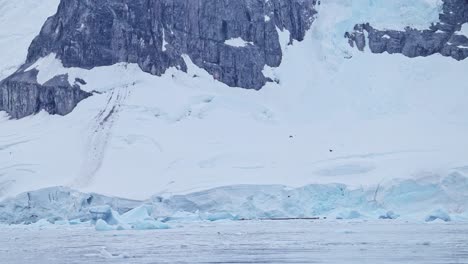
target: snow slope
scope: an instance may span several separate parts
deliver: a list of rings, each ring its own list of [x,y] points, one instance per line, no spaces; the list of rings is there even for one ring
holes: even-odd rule
[[[89,70],[63,68],[53,54],[37,62],[33,67],[39,69],[39,79],[43,81],[59,73],[68,73],[70,78],[79,77],[88,81],[83,89],[101,92],[82,102],[70,115],[62,117],[44,113],[18,120],[9,120],[5,113],[0,113],[0,199],[26,191],[53,186],[66,186],[83,191],[143,200],[154,194],[166,196],[237,184],[280,184],[296,187],[314,183],[343,183],[353,187],[383,185],[397,178],[410,179],[428,178],[437,180],[455,172],[468,175],[468,120],[468,93],[463,85],[468,82],[468,61],[459,62],[439,56],[412,59],[397,55],[361,53],[350,48],[342,35],[357,23],[370,22],[376,26],[396,28],[429,23],[436,20],[440,2],[435,0],[399,1],[372,1],[331,0],[322,2],[317,20],[303,42],[287,46],[287,32],[282,32],[285,57],[279,69],[264,69],[267,74],[280,83],[270,83],[259,92],[227,87],[186,60],[190,66],[188,74],[172,69],[160,78],[144,73],[135,65],[121,64]],[[46,17],[55,11],[58,0],[41,1],[40,5],[32,0],[10,1],[0,0],[0,20],[10,26],[0,26],[0,76],[5,76],[24,60],[28,46]],[[24,15],[36,4],[33,15]]]

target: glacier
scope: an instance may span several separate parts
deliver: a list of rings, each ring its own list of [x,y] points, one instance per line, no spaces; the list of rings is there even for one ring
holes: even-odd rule
[[[163,196],[155,195],[148,199],[140,201],[82,193],[63,187],[50,188],[26,193],[0,202],[0,222],[8,224],[27,224],[43,221],[61,224],[66,221],[96,224],[96,230],[157,229],[170,228],[166,223],[230,220],[319,219],[363,219],[376,220],[381,219],[406,220],[416,222],[431,222],[436,220],[462,222],[468,221],[468,196],[466,192],[468,188],[468,177],[457,171],[440,179],[397,180],[387,185],[378,185],[371,188],[354,188],[341,184],[316,184],[295,188],[279,185],[245,185],[227,186],[183,195]]]
[[[288,31],[277,29],[283,55],[282,64],[277,68],[265,66],[262,73],[272,80],[259,91],[235,89],[213,79],[212,75],[199,67],[187,56],[181,56],[187,67],[187,73],[171,67],[160,77],[144,73],[137,64],[123,63],[86,69],[65,66],[56,53],[44,56],[31,65],[29,70],[38,70],[37,81],[42,84],[57,75],[66,75],[71,86],[78,79],[87,81],[80,88],[92,96],[80,102],[68,116],[56,116],[43,112],[14,121],[4,112],[0,113],[0,221],[6,223],[34,223],[44,219],[48,222],[86,223],[101,220],[90,212],[102,206],[116,212],[119,217],[143,205],[148,206],[150,219],[167,222],[229,219],[300,218],[317,217],[338,218],[466,221],[466,176],[468,172],[468,123],[466,117],[468,110],[466,89],[468,61],[456,61],[437,55],[425,58],[408,58],[401,55],[375,54],[353,50],[343,35],[352,30],[355,24],[368,22],[379,28],[401,29],[408,25],[423,28],[438,20],[442,3],[434,0],[402,1],[372,1],[330,0],[320,2],[314,22],[302,41],[291,44]],[[59,0],[44,0],[40,4],[32,0],[15,1],[0,0],[0,20],[3,24],[0,34],[0,79],[9,76],[25,61],[29,44],[38,35],[45,20],[56,11]],[[104,222],[116,229],[119,224]],[[154,225],[142,221],[142,227]]]

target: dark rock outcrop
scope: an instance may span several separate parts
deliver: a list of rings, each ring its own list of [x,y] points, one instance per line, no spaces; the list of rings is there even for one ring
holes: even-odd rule
[[[72,111],[80,101],[90,96],[92,94],[82,91],[78,85],[71,85],[69,84],[67,75],[60,75],[56,76],[42,85],[37,82],[37,77],[38,71],[34,69],[27,72],[19,71],[1,82],[0,83],[0,109],[9,113],[12,118],[20,118],[37,113],[43,109],[51,114],[66,115]]]
[[[162,75],[170,66],[185,71],[187,67],[182,55],[188,55],[197,66],[206,70],[216,79],[230,86],[252,89],[260,89],[269,80],[261,73],[266,65],[276,67],[280,65],[282,58],[282,52],[277,28],[290,31],[290,41],[302,41],[306,32],[314,22],[316,0],[119,0],[61,0],[57,13],[47,20],[40,33],[34,40],[29,49],[26,65],[31,65],[39,59],[53,53],[60,59],[65,67],[76,67],[90,69],[94,67],[112,65],[119,62],[137,63],[143,71],[156,75]],[[59,76],[43,85],[39,85],[36,80],[37,72],[25,72],[21,69],[0,84],[0,110],[5,110],[15,119],[36,113],[43,109],[50,113],[63,115],[69,113],[79,101],[91,95],[80,90],[78,85],[70,86],[64,76]],[[239,47],[230,46],[225,41],[234,38],[241,38],[247,45]],[[85,84],[87,80],[81,80],[76,84]]]
[[[440,22],[434,24],[428,29],[421,30],[408,27],[403,31],[391,30],[378,30],[368,23],[355,25],[353,32],[347,32],[345,35],[349,40],[350,45],[357,48],[362,51],[368,45],[372,53],[382,53],[387,52],[391,54],[400,53],[408,57],[423,57],[435,54],[439,54],[459,60],[465,60],[468,56],[468,37],[457,33],[461,29],[463,24],[468,23],[468,0],[444,0],[443,11],[439,16]],[[365,34],[368,34],[367,40]]]
[[[33,42],[29,50],[27,62],[31,63],[51,53],[56,53],[66,67],[92,68],[98,66],[110,65],[120,62],[137,63],[143,71],[156,75],[161,75],[170,67],[176,67],[182,70],[186,70],[186,65],[181,55],[187,54],[196,65],[206,70],[218,80],[230,86],[259,89],[267,82],[262,72],[265,65],[276,67],[281,64],[282,52],[276,27],[290,31],[291,40],[302,40],[307,29],[311,26],[315,13],[316,0],[184,0],[62,0],[56,15],[48,19],[39,35]],[[241,38],[249,44],[244,47],[232,47],[224,42],[232,38]]]

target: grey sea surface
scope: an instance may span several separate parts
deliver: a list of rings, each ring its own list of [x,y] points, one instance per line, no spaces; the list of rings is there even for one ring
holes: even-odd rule
[[[171,223],[171,229],[146,231],[120,231],[98,232],[91,225],[69,226],[45,226],[41,227],[21,226],[0,226],[0,264],[51,263],[244,263],[432,263],[468,263],[468,223],[412,223],[392,220],[370,221],[294,220],[292,221],[230,221],[187,223]]]

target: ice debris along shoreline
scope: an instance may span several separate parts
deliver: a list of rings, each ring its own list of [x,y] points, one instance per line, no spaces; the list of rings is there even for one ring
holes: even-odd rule
[[[122,215],[115,211],[109,206],[103,205],[105,206],[94,207],[89,210],[92,217],[91,223],[95,224],[95,229],[98,231],[127,230],[142,230],[163,229],[167,229],[170,227],[165,223],[161,222],[150,216],[151,209],[150,206],[146,206],[144,205],[131,210],[126,213]]]
[[[169,197],[154,196],[147,200],[141,201],[110,197],[97,194],[80,192],[64,187],[54,187],[21,194],[13,198],[9,198],[0,202],[0,223],[9,224],[32,224],[36,223],[76,224],[89,222],[95,225],[97,230],[140,229],[160,229],[169,228],[168,224],[178,222],[234,220],[304,218],[337,219],[394,219],[427,222],[436,221],[468,221],[468,177],[458,172],[454,172],[437,180],[422,179],[416,180],[401,180],[379,186],[354,189],[342,184],[318,184],[295,188],[278,185],[245,185],[229,186],[183,195],[176,195]]]

